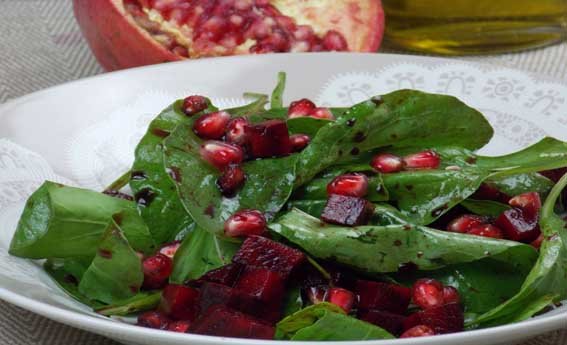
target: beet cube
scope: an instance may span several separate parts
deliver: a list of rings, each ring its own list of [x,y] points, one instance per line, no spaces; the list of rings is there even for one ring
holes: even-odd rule
[[[513,208],[503,212],[495,221],[495,225],[499,227],[504,233],[507,239],[520,242],[529,243],[535,240],[541,233],[538,223],[537,218],[533,220],[528,220],[525,216],[523,211],[517,208]]]
[[[236,263],[232,263],[210,271],[206,273],[197,280],[200,285],[204,282],[211,282],[221,284],[232,287],[236,282],[244,266]]]
[[[284,289],[285,285],[284,280],[279,273],[263,268],[247,267],[241,275],[235,287],[239,291],[248,295],[254,296],[254,297],[266,302],[269,302],[276,299],[282,299],[284,294]]]
[[[265,158],[289,155],[292,151],[292,147],[286,122],[279,120],[270,120],[254,125],[245,125],[245,131],[246,135],[249,139],[249,152],[253,158]]]
[[[160,304],[158,310],[175,320],[193,320],[196,318],[198,311],[198,306],[199,292],[193,288],[181,285],[170,284],[165,287],[162,293]]]
[[[388,283],[359,280],[357,281],[355,291],[359,297],[359,301],[358,305],[359,309],[368,310],[374,309],[392,312],[392,313],[401,314],[405,313],[409,305],[411,298],[411,289],[400,285]]]
[[[284,279],[288,278],[290,273],[305,260],[305,255],[300,251],[263,237],[257,236],[251,236],[246,239],[237,253],[233,257],[233,262],[245,265],[269,269],[280,273]]]
[[[198,321],[191,326],[190,331],[192,333],[215,336],[273,340],[275,332],[274,327],[265,324],[259,320],[230,308],[222,305],[216,305],[208,309]]]
[[[397,336],[404,332],[404,324],[406,317],[404,316],[385,311],[372,309],[373,310],[360,310],[358,314],[358,318],[382,328],[391,333]]]
[[[233,288],[228,286],[216,283],[204,282],[201,287],[200,291],[199,306],[199,310],[202,312],[206,311],[208,308],[214,305],[229,305],[233,294]]]
[[[366,224],[372,213],[374,207],[368,201],[362,198],[341,195],[331,194],[321,216],[321,219],[328,223],[349,226],[356,226]]]
[[[457,303],[450,303],[418,312],[411,315],[404,321],[404,329],[407,330],[419,325],[425,325],[433,329],[436,334],[442,334],[459,332],[464,330],[464,314],[461,305]]]

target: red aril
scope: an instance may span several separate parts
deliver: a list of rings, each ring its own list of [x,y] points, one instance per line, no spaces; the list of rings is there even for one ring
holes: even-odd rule
[[[158,289],[166,285],[168,279],[171,274],[173,267],[173,263],[172,259],[165,255],[157,253],[159,254],[152,256],[147,258],[142,261],[142,267],[144,278],[143,287],[146,289]]]
[[[173,259],[175,255],[181,244],[181,241],[176,241],[168,243],[161,245],[163,246],[159,249],[159,253],[168,257],[171,259]]]
[[[444,286],[443,289],[443,296],[444,302],[445,304],[452,303],[460,303],[460,297],[459,293],[457,289],[451,286]]]
[[[418,325],[409,329],[403,333],[400,337],[401,338],[413,338],[417,337],[434,336],[435,332],[429,327],[424,325]]]
[[[420,279],[413,285],[412,294],[414,303],[423,309],[427,309],[439,306],[444,304],[443,285],[439,282],[433,279]]]
[[[241,163],[244,158],[244,153],[240,147],[235,145],[230,144],[219,141],[210,140],[205,142],[201,146],[200,151],[201,157],[212,165],[222,170],[230,165],[236,165]]]
[[[516,196],[510,199],[509,204],[510,206],[518,208],[522,210],[524,217],[536,221],[539,219],[539,213],[542,205],[539,193],[535,192],[528,192]]]
[[[316,106],[311,100],[305,98],[291,103],[288,109],[288,117],[291,118],[304,117],[308,116],[315,110]]]
[[[504,233],[506,239],[520,242],[529,243],[537,239],[537,238],[541,233],[538,223],[536,219],[526,217],[521,209],[513,208],[503,212],[495,221],[495,225],[499,227]]]
[[[208,102],[206,98],[202,96],[197,95],[193,95],[185,98],[183,102],[183,110],[186,115],[191,116],[201,112],[208,108]]]
[[[464,314],[461,305],[457,303],[448,303],[450,304],[445,304],[420,311],[411,315],[405,320],[404,327],[407,330],[419,325],[424,325],[430,327],[435,334],[443,334],[459,332],[464,330]]]
[[[492,238],[497,239],[503,239],[504,235],[501,229],[493,225],[489,224],[485,224],[481,225],[473,226],[467,233],[471,235],[473,235]]]
[[[327,194],[330,195],[334,194],[347,196],[358,197],[363,197],[367,194],[368,188],[368,178],[366,175],[359,173],[350,173],[337,176],[327,185]]]
[[[351,291],[341,288],[334,287],[329,289],[326,297],[327,301],[340,307],[348,314],[351,310],[354,304],[355,300],[355,295]]]
[[[245,127],[250,123],[247,119],[243,117],[238,117],[229,121],[226,128],[226,141],[230,143],[242,146],[246,145],[247,141],[247,135],[246,137]]]
[[[170,284],[165,287],[162,293],[160,304],[158,310],[175,320],[194,320],[199,312],[198,305],[199,292],[193,288],[182,285],[178,285]]]
[[[329,3],[321,0],[306,1],[284,0],[258,0],[254,1],[232,0],[217,1],[211,0],[74,0],[74,13],[83,33],[97,59],[106,70],[112,70],[185,59],[213,56],[292,51],[355,51],[374,52],[379,48],[384,28],[384,14],[379,0],[348,0]]]
[[[245,181],[246,177],[244,170],[238,165],[230,165],[225,169],[221,175],[217,180],[217,185],[220,190],[222,195],[226,197],[230,197],[234,196],[237,191],[242,187]]]
[[[318,119],[330,120],[334,120],[335,118],[332,112],[328,108],[318,107],[313,110],[313,112],[308,116]]]
[[[436,152],[431,150],[424,151],[408,155],[403,158],[405,167],[407,169],[413,169],[417,170],[422,169],[436,169],[440,166],[441,160],[440,156]]]
[[[187,333],[191,325],[191,322],[187,320],[179,320],[181,321],[176,321],[172,322],[168,325],[167,330],[180,333]]]
[[[193,126],[194,133],[198,136],[203,139],[218,139],[222,138],[225,134],[226,128],[231,116],[228,112],[224,111],[218,111],[216,112],[208,113],[201,116],[196,120]]]
[[[143,313],[139,315],[137,321],[137,325],[143,327],[155,329],[166,329],[171,321],[166,315],[160,312],[156,311],[149,311]]]
[[[379,154],[374,156],[370,164],[373,169],[378,172],[383,173],[394,173],[403,170],[404,164],[402,158],[398,156],[391,154],[383,153],[385,154]]]
[[[262,235],[266,230],[267,223],[263,214],[257,210],[242,210],[237,212],[225,221],[224,228],[225,235],[229,237],[243,237],[255,235]]]
[[[470,214],[466,214],[457,218],[450,222],[447,226],[447,231],[461,233],[466,233],[472,229],[473,227],[480,226],[485,224],[487,220],[483,217],[475,215]]]
[[[296,134],[290,136],[290,140],[293,152],[299,152],[303,150],[303,149],[307,147],[311,140],[309,136],[304,134]]]

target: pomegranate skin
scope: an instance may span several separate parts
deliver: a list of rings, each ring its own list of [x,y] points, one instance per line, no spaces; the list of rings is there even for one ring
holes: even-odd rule
[[[73,0],[74,13],[83,34],[96,58],[105,70],[109,71],[186,59],[174,52],[178,47],[172,51],[156,41],[146,30],[140,27],[126,10],[122,0]],[[294,0],[269,0],[285,16],[292,16],[299,22],[309,25],[319,32],[339,31],[344,37],[350,51],[371,52],[377,51],[381,43],[384,29],[384,14],[380,0],[342,0],[329,4],[319,0],[298,1]]]

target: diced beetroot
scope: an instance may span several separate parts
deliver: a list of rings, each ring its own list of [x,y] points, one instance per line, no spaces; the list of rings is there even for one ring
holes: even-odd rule
[[[327,301],[340,307],[348,314],[351,310],[353,306],[355,301],[355,297],[354,293],[348,290],[341,288],[334,287],[329,289],[326,297]]]
[[[374,309],[387,311],[399,314],[405,313],[410,303],[412,293],[410,289],[400,285],[388,283],[359,280],[356,284],[356,289],[355,291],[359,297],[358,308],[367,310]]]
[[[354,226],[363,225],[367,223],[373,211],[373,205],[363,198],[332,194],[329,198],[321,216],[322,220],[328,223],[349,226]]]
[[[435,335],[435,333],[430,327],[423,325],[418,325],[404,332],[400,337],[401,338],[411,338],[420,337],[431,336]]]
[[[561,168],[543,171],[539,173],[556,183],[560,180],[563,175],[567,174],[567,167],[563,168]]]
[[[489,224],[484,224],[482,225],[478,225],[471,228],[467,233],[467,234],[485,237],[499,239],[503,239],[504,237],[503,233],[501,229],[493,225]]]
[[[170,323],[167,328],[170,331],[181,333],[186,333],[189,329],[191,325],[191,322],[187,320],[181,320],[179,321],[175,321]]]
[[[373,324],[384,329],[389,332],[395,335],[400,335],[404,330],[404,324],[406,317],[401,315],[381,310],[372,309],[370,310],[360,310],[358,314],[358,318],[362,320]]]
[[[209,282],[216,283],[228,286],[233,287],[241,273],[243,266],[237,263],[232,263],[210,271],[206,273],[198,279],[198,282]]]
[[[461,233],[467,233],[471,228],[476,226],[485,224],[488,220],[485,218],[477,215],[469,214],[465,214],[455,219],[449,223],[447,227],[447,231]]]
[[[172,259],[167,256],[158,253],[158,254],[151,256],[147,258],[142,261],[142,268],[144,276],[143,289],[158,289],[166,285],[173,268],[173,263]]]
[[[237,253],[233,257],[233,262],[251,266],[261,267],[281,273],[285,280],[294,269],[304,262],[305,256],[301,251],[263,237],[257,236],[250,236],[245,240]]]
[[[228,286],[215,283],[206,282],[202,284],[200,289],[199,308],[201,312],[204,312],[212,306],[215,305],[230,305],[231,299],[233,296],[233,288]]]
[[[539,213],[542,206],[540,197],[537,192],[528,192],[516,196],[509,200],[509,204],[510,206],[521,209],[525,218],[530,221],[539,221]]]
[[[539,227],[537,221],[526,219],[521,209],[515,208],[505,211],[496,219],[495,224],[497,226],[504,232],[505,238],[516,241],[527,243],[529,243],[537,239],[541,232]]]
[[[190,329],[191,333],[216,336],[243,338],[273,340],[275,332],[274,327],[265,324],[260,321],[242,313],[222,305],[217,305],[208,309],[198,321],[194,323]]]
[[[451,286],[444,286],[443,289],[443,297],[444,303],[448,304],[451,303],[460,303],[460,297],[459,293],[457,289]]]
[[[420,279],[414,283],[412,291],[413,301],[418,306],[423,309],[427,309],[438,306],[444,304],[443,287],[442,283],[436,280],[432,279]]]
[[[533,241],[529,244],[531,245],[535,248],[539,250],[544,240],[544,236],[543,233],[541,233],[536,240]]]
[[[510,200],[510,196],[502,192],[492,185],[487,183],[483,183],[476,192],[472,196],[473,199],[482,200],[488,200],[497,201],[502,203],[506,203]]]
[[[262,158],[275,157],[289,155],[292,151],[292,147],[286,122],[279,120],[269,120],[259,124],[251,125],[247,125],[245,129],[249,142],[250,153],[253,158]]]
[[[160,312],[156,311],[149,311],[139,315],[137,321],[137,325],[148,328],[157,329],[166,329],[171,321],[166,315]]]
[[[161,246],[160,250],[159,248],[159,253],[164,255],[170,258],[172,260],[174,256],[181,244],[181,241],[172,241],[174,242],[167,243]]]
[[[419,325],[424,325],[430,327],[437,334],[442,334],[459,332],[464,330],[464,314],[461,305],[457,303],[450,303],[418,312],[411,315],[407,318],[404,324],[404,329],[407,330]]]
[[[250,266],[245,268],[234,288],[241,292],[255,297],[263,301],[268,302],[278,299],[282,299],[284,294],[284,286],[285,288],[284,280],[280,274],[280,273],[269,270],[270,269],[251,267]]]
[[[165,287],[162,293],[161,301],[158,310],[176,320],[192,320],[197,316],[198,310],[198,304],[199,292],[193,288],[182,285],[178,285],[170,284]]]

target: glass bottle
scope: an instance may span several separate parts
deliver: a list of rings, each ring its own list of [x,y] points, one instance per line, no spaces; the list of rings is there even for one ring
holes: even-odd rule
[[[382,0],[386,14],[385,46],[395,49],[402,49],[435,54],[452,55],[483,54],[509,52],[545,46],[567,39],[567,0]]]

